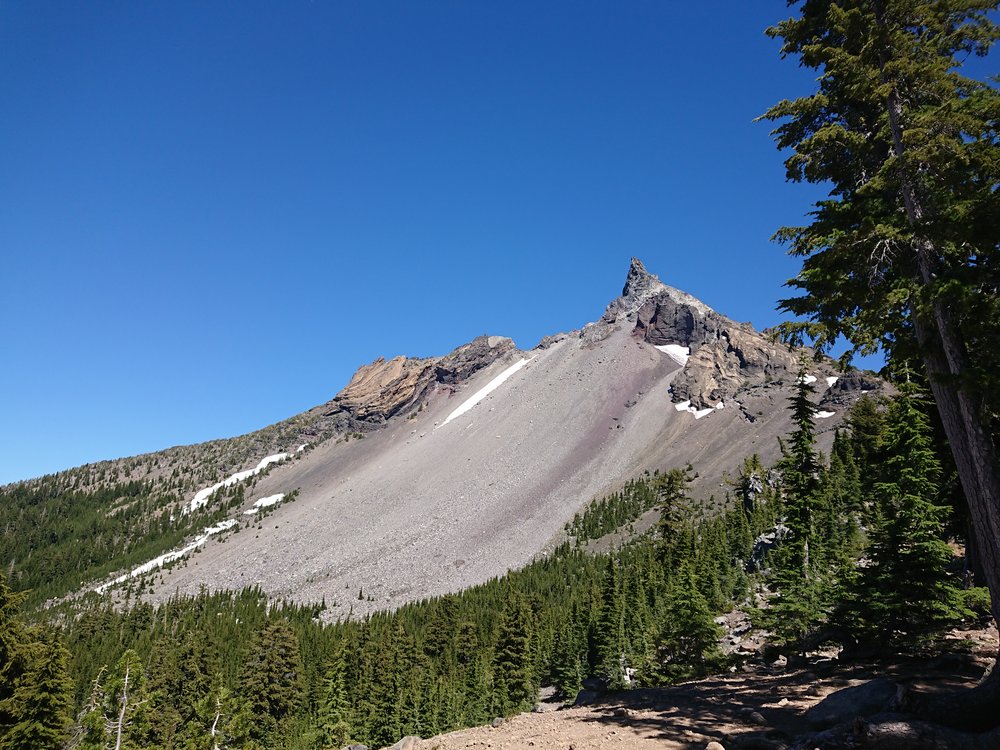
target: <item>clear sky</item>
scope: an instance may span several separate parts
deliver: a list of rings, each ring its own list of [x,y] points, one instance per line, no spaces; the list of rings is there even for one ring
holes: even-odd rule
[[[775,101],[809,92],[813,76],[780,56],[763,28],[789,14],[784,0],[724,0],[714,3],[381,0],[377,2],[59,2],[4,0],[0,5],[0,314],[0,483],[93,461],[244,433],[331,399],[358,366],[379,356],[443,354],[481,333],[507,335],[527,349],[547,334],[583,326],[620,292],[630,256],[640,256],[651,271],[730,316],[764,328],[780,320],[774,305],[797,266],[768,238],[782,223],[798,223],[818,191],[788,184],[765,125],[751,121]]]

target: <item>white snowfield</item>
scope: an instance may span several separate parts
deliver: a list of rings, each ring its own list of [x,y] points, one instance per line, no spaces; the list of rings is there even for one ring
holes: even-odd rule
[[[495,377],[448,415],[439,427],[442,427],[463,414],[469,411],[488,395],[495,390],[509,378],[527,364],[530,360],[522,358],[517,362],[507,368]]]
[[[720,402],[714,407],[709,407],[702,409],[698,409],[691,405],[690,399],[675,404],[676,411],[681,412],[686,411],[693,414],[696,420],[701,419],[717,410],[724,409],[724,402]]]
[[[815,413],[815,418],[820,419],[826,419],[834,416],[836,412],[828,411],[819,411]]]
[[[250,509],[244,511],[244,515],[254,515],[261,509],[275,505],[281,502],[285,497],[284,493],[278,493],[257,500]]]
[[[135,568],[129,572],[121,575],[114,579],[98,586],[94,590],[98,593],[102,593],[111,587],[163,567],[164,565],[186,556],[206,543],[210,537],[232,528],[239,523],[235,520],[227,519],[203,530],[201,535],[197,537],[194,541],[182,548],[168,552]]]
[[[682,366],[685,366],[690,356],[690,347],[676,344],[668,344],[664,345],[654,345],[654,348],[668,355],[669,357]]]
[[[814,375],[810,374],[806,374],[800,378],[800,382],[801,382],[807,385],[814,383],[818,378]]]
[[[826,378],[826,382],[828,388],[832,387],[839,379],[837,376],[830,376]]]
[[[257,474],[270,465],[287,459],[289,455],[286,451],[263,458],[255,468],[238,472],[223,480],[207,488],[200,490],[194,497],[186,510],[188,513],[206,505],[213,494],[221,488],[230,486]],[[301,446],[298,451],[302,451],[305,446]]]

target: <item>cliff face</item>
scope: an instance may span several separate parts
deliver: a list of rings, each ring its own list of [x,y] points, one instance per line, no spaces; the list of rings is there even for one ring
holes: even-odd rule
[[[814,378],[823,378],[837,387],[835,392],[824,392],[821,405],[838,397],[843,402],[850,392],[877,388],[875,381],[854,376],[845,378],[829,359],[813,360],[810,350],[796,351],[756,331],[750,325],[738,323],[718,313],[690,295],[667,286],[645,270],[640,261],[633,259],[622,297],[610,306],[608,313],[620,322],[623,316],[628,322],[634,318],[633,336],[654,346],[672,345],[689,348],[689,357],[672,384],[671,393],[675,403],[687,401],[696,409],[710,408],[727,401],[740,401],[745,394],[774,382],[792,383],[804,367]]]
[[[381,423],[400,413],[416,407],[438,385],[455,386],[465,381],[477,372],[515,349],[514,342],[508,338],[496,336],[481,336],[442,357],[420,358],[395,357],[387,361],[381,358],[358,369],[348,384],[332,400],[333,411],[342,410],[359,421],[374,424]]]

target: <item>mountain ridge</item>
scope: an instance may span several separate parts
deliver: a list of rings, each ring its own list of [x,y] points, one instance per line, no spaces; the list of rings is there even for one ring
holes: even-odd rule
[[[802,356],[661,282],[633,257],[622,292],[599,319],[578,330],[546,337],[533,350],[521,351],[505,337],[481,336],[441,357],[378,359],[359,368],[346,386],[325,404],[247,436],[119,460],[124,476],[158,483],[183,497],[183,507],[207,487],[226,485],[206,498],[205,519],[235,521],[195,546],[198,554],[144,574],[156,600],[201,589],[260,585],[268,594],[303,601],[327,601],[329,618],[362,614],[427,596],[452,592],[523,565],[561,539],[562,526],[588,502],[642,472],[694,463],[700,473],[697,488],[703,496],[725,492],[725,474],[753,451],[773,459],[788,424],[785,402],[802,366]],[[863,391],[880,387],[874,379],[835,373],[832,361],[808,362],[809,377],[822,386],[820,438],[828,442],[845,409]],[[283,453],[288,455],[254,473],[262,458]],[[79,482],[95,481],[115,463],[110,462]],[[254,510],[263,499],[269,503],[261,517]],[[247,474],[229,486],[226,477]],[[114,577],[129,582],[128,570]]]

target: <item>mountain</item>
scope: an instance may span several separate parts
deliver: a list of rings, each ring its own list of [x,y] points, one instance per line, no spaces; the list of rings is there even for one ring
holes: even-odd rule
[[[665,285],[633,258],[621,296],[612,301],[601,318],[579,330],[546,337],[531,351],[520,351],[510,339],[484,335],[442,357],[380,359],[362,367],[331,401],[272,427],[241,437],[84,467],[49,480],[79,489],[115,486],[127,479],[163,496],[149,511],[191,530],[182,543],[163,547],[142,565],[131,562],[103,582],[101,589],[119,590],[143,574],[149,598],[258,585],[270,595],[306,602],[325,601],[327,619],[356,615],[464,588],[525,564],[564,537],[563,526],[590,501],[643,472],[693,464],[699,475],[694,490],[703,497],[726,495],[725,477],[750,453],[772,461],[778,454],[778,437],[791,429],[787,405],[805,356],[718,313],[690,295]],[[808,360],[806,379],[816,387],[821,448],[826,447],[847,409],[862,393],[881,387],[873,376],[836,372],[834,362]],[[124,513],[130,503],[115,498],[106,513]]]

